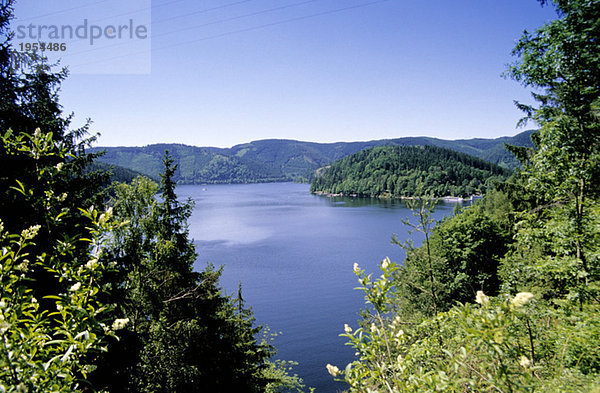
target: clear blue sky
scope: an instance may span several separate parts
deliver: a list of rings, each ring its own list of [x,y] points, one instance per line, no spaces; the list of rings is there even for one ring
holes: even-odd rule
[[[79,125],[88,117],[94,121],[92,131],[102,133],[99,144],[105,146],[132,146],[163,142],[226,147],[258,139],[280,138],[322,142],[365,140],[423,135],[451,139],[513,135],[521,131],[515,127],[521,113],[513,106],[513,100],[529,100],[529,93],[517,83],[501,77],[506,65],[513,60],[509,52],[524,29],[532,30],[556,16],[552,8],[542,7],[534,0],[393,0],[376,2],[372,0],[219,0],[153,0],[151,12],[151,73],[123,75],[107,74],[72,74],[63,85],[61,99],[66,112],[75,112],[74,124]],[[17,6],[17,16],[49,13],[41,5],[53,4],[42,0],[22,0]],[[106,60],[110,62],[133,62],[146,55],[133,51],[131,55]],[[115,10],[104,6],[95,17],[110,18]],[[72,4],[100,3],[96,0],[80,0]]]

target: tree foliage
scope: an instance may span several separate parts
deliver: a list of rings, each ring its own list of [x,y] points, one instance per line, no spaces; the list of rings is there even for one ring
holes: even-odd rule
[[[114,201],[114,217],[125,224],[111,233],[112,242],[106,254],[118,264],[113,278],[114,292],[110,301],[118,305],[117,312],[127,316],[132,322],[119,334],[120,340],[110,345],[108,354],[92,379],[99,384],[106,383],[105,388],[111,392],[186,392],[223,391],[264,392],[269,385],[281,385],[284,379],[267,376],[269,370],[278,369],[267,362],[274,352],[273,347],[257,338],[261,328],[255,325],[252,313],[245,305],[240,293],[236,299],[223,294],[218,284],[221,270],[210,265],[202,272],[193,272],[193,265],[197,257],[193,243],[188,237],[187,222],[192,210],[192,202],[181,202],[177,199],[173,177],[176,169],[170,156],[165,154],[164,163],[165,168],[160,186],[145,177],[138,177],[130,184],[117,184]],[[286,372],[279,373],[289,379]],[[154,198],[158,191],[161,198]]]
[[[19,234],[8,232],[0,220],[0,330],[2,337],[0,348],[0,391],[13,392],[63,392],[80,391],[86,386],[85,379],[90,369],[88,359],[97,357],[108,337],[126,321],[119,319],[113,323],[107,308],[99,299],[103,288],[103,278],[108,265],[100,261],[108,231],[112,229],[110,212],[100,214],[93,208],[77,211],[87,228],[88,238],[66,236],[52,243],[38,241],[39,232],[59,226],[66,212],[59,208],[64,197],[53,194],[54,178],[61,168],[36,167],[31,176],[36,179],[35,185],[26,186],[16,178],[11,189],[28,203],[41,205],[46,214],[38,216],[38,224],[24,228]],[[53,141],[51,133],[44,134],[38,130],[32,135],[23,134],[16,136],[10,131],[1,137],[5,152],[43,161],[49,158],[64,159],[67,149],[59,142]],[[41,277],[51,281],[53,286],[39,281]],[[80,249],[86,249],[86,258],[81,257]]]
[[[173,177],[176,171],[173,161],[167,156],[160,187],[148,179],[138,178],[131,185],[119,184],[109,193],[107,172],[84,150],[93,138],[84,139],[90,123],[77,130],[70,130],[71,116],[63,117],[58,98],[60,84],[67,74],[66,70],[54,72],[53,67],[33,53],[18,70],[11,63],[11,34],[7,26],[12,14],[11,0],[0,4],[0,189],[0,285],[0,392],[70,392],[93,391],[138,392],[179,392],[212,391],[271,392],[302,388],[299,378],[288,374],[289,364],[268,362],[275,348],[257,336],[260,330],[241,297],[234,299],[222,293],[218,283],[221,270],[210,266],[200,273],[191,270],[197,254],[188,236],[187,223],[193,205],[177,201]],[[101,215],[97,210],[108,203],[108,194],[114,195],[111,209]],[[130,180],[132,173],[120,172]]]
[[[86,222],[78,212],[77,207],[89,208],[93,206],[102,211],[104,198],[100,186],[108,180],[103,172],[86,170],[95,156],[86,154],[85,146],[95,138],[85,139],[89,123],[78,129],[70,130],[71,116],[63,116],[58,99],[60,84],[67,75],[66,70],[55,71],[53,66],[35,54],[24,55],[22,67],[15,68],[11,60],[14,53],[11,44],[12,35],[7,24],[12,17],[13,0],[2,2],[0,7],[0,135],[5,136],[0,147],[0,216],[8,233],[18,233],[26,228],[41,224],[32,253],[41,254],[52,248],[58,242],[66,239],[91,237]],[[45,294],[62,291],[60,284],[44,270],[34,266],[32,275],[36,280],[33,290]],[[83,259],[87,258],[87,244],[75,241],[73,255]],[[44,308],[46,302],[38,296]],[[60,213],[61,220],[53,220]]]
[[[523,281],[541,287],[548,278],[547,272],[555,272],[552,288],[555,293],[579,298],[598,297],[595,282],[599,277],[597,210],[600,191],[600,49],[597,43],[600,38],[600,2],[572,0],[553,2],[560,17],[538,29],[534,34],[525,33],[513,51],[520,58],[509,70],[509,75],[538,91],[533,95],[538,106],[520,106],[526,111],[527,117],[541,126],[534,139],[537,149],[532,151],[522,174],[526,190],[537,195],[539,200],[535,209],[522,213],[521,243],[506,260],[505,274],[508,281],[514,286]],[[525,269],[523,277],[516,277],[510,272],[521,266]],[[530,259],[523,267],[523,257]]]
[[[423,181],[423,192],[434,197],[453,196],[467,196],[485,193],[495,180],[502,180],[508,175],[508,171],[498,166],[468,155],[445,149],[431,146],[412,147],[397,146],[393,147],[379,147],[363,151],[344,158],[330,166],[323,169],[316,175],[311,184],[311,192],[377,197],[412,197],[417,195],[420,181]]]
[[[532,33],[525,33],[514,50],[519,60],[508,70],[510,76],[535,89],[536,106],[519,105],[541,128],[533,137],[535,149],[512,149],[522,161],[523,169],[478,204],[443,222],[434,229],[427,249],[432,252],[432,258],[424,258],[425,248],[409,250],[405,264],[401,267],[386,259],[381,265],[382,275],[376,281],[359,268],[355,268],[368,305],[358,329],[346,327],[344,335],[360,357],[342,371],[332,365],[328,367],[331,373],[349,383],[351,392],[402,391],[600,392],[600,326],[598,319],[600,308],[600,208],[599,143],[600,45],[600,2],[595,0],[557,0],[553,2],[560,17]],[[443,312],[433,316],[424,272],[428,264],[434,268],[437,298],[463,302],[454,305],[441,303]]]
[[[362,142],[316,143],[291,140],[259,140],[227,148],[199,147],[176,144],[158,144],[139,147],[115,147],[97,148],[92,151],[102,151],[106,153],[98,159],[107,164],[120,166],[132,169],[152,178],[158,179],[161,168],[161,158],[165,150],[169,150],[178,166],[174,179],[179,183],[188,184],[219,183],[248,183],[301,180],[308,181],[313,178],[315,170],[363,150],[379,146],[421,146],[430,145],[449,149],[474,156],[509,169],[513,169],[519,166],[518,160],[505,148],[505,144],[524,147],[532,147],[530,136],[533,131],[525,131],[516,136],[491,139],[444,140],[426,137],[410,137]]]
[[[381,265],[382,276],[374,280],[359,267],[355,267],[361,288],[365,293],[365,299],[370,306],[370,320],[356,328],[346,325],[343,335],[357,352],[357,360],[340,370],[337,366],[327,365],[329,372],[335,377],[348,383],[350,392],[460,392],[469,391],[528,392],[532,391],[555,392],[594,392],[600,389],[600,349],[597,345],[600,332],[600,324],[592,316],[598,314],[598,304],[587,304],[581,309],[548,307],[531,293],[526,292],[489,298],[481,291],[474,298],[475,304],[460,304],[431,318],[424,318],[418,323],[408,323],[400,316],[392,312],[390,299],[394,297],[395,272],[401,267],[385,259]]]
[[[431,294],[432,281],[438,304],[435,308],[446,311],[459,302],[472,302],[478,290],[491,295],[498,295],[500,288],[499,267],[512,242],[514,218],[512,205],[505,193],[494,189],[482,200],[476,202],[473,206],[457,210],[455,217],[446,218],[429,229],[429,254],[425,243],[422,247],[416,247],[412,243],[400,244],[407,252],[402,268],[397,270],[395,280],[398,290],[395,294],[396,311],[408,320],[434,315]]]

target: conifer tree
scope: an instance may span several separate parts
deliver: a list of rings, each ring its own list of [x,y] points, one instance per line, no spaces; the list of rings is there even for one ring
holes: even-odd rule
[[[89,245],[84,242],[71,242],[76,238],[90,238],[88,220],[82,217],[77,208],[87,209],[93,206],[102,210],[104,197],[100,187],[107,179],[100,173],[86,173],[86,169],[94,157],[85,153],[85,147],[92,139],[84,139],[89,123],[76,130],[70,130],[70,116],[63,117],[58,95],[61,83],[67,75],[66,70],[57,71],[42,58],[33,53],[20,55],[23,65],[17,69],[11,59],[16,55],[11,43],[12,35],[9,25],[13,12],[13,0],[6,0],[0,6],[0,133],[3,137],[0,149],[0,217],[7,231],[15,233],[36,225],[40,225],[35,244],[30,246],[32,254],[52,256],[58,252],[54,249],[59,241],[72,245],[73,266],[87,262]],[[66,284],[40,266],[33,265],[28,274],[30,288],[40,303],[42,310],[54,311],[54,302],[47,300],[47,296],[54,296],[65,291]],[[30,154],[31,151],[44,151],[44,154]]]
[[[596,252],[598,233],[596,214],[600,192],[600,81],[600,1],[555,0],[551,2],[556,8],[559,18],[530,33],[524,33],[514,50],[518,59],[508,72],[509,76],[536,90],[533,96],[537,105],[517,104],[527,114],[524,120],[533,120],[541,129],[532,137],[538,149],[526,152],[519,151],[525,166],[521,175],[525,190],[537,197],[536,206],[523,213],[521,224],[522,248],[515,251],[505,264],[504,273],[509,288],[532,284],[548,296],[568,296],[581,302],[598,297],[598,288],[591,284],[600,278],[600,262]],[[510,271],[522,270],[525,264],[527,274],[515,275]]]
[[[89,120],[82,128],[70,129],[72,115],[64,116],[59,101],[60,84],[68,74],[65,68],[58,71],[43,58],[34,53],[19,54],[19,58],[24,62],[17,68],[12,60],[17,53],[12,46],[12,35],[9,26],[13,11],[13,0],[6,0],[0,6],[0,133],[4,135],[25,136],[24,140],[32,147],[35,130],[51,135],[53,146],[48,146],[50,151],[46,155],[34,157],[12,150],[5,144],[0,147],[0,214],[7,229],[16,232],[45,220],[46,224],[41,227],[35,247],[44,251],[57,240],[65,237],[86,236],[85,225],[75,208],[93,205],[100,209],[104,198],[100,189],[106,178],[102,173],[85,173],[94,156],[85,153],[85,147],[95,139],[85,138],[89,128]],[[61,196],[61,200],[54,203],[52,207],[58,213],[63,213],[60,221],[49,221],[44,218],[49,216],[44,203],[50,195]],[[52,181],[40,187],[34,174],[41,171],[55,171]],[[32,192],[27,198],[15,191],[16,180]],[[84,257],[87,252],[86,247],[79,247],[79,253]]]
[[[245,307],[240,296],[237,301],[223,294],[218,282],[221,271],[210,265],[201,272],[194,272],[193,265],[197,257],[194,246],[188,235],[187,224],[193,206],[190,201],[182,202],[177,199],[173,177],[177,169],[170,156],[166,153],[160,187],[146,178],[139,177],[130,184],[117,184],[114,205],[114,216],[126,224],[115,231],[109,256],[117,262],[112,302],[116,303],[118,312],[130,318],[132,323],[120,333],[121,339],[113,343],[94,376],[94,382],[112,392],[262,392],[271,381],[262,374],[273,351],[272,346],[258,342],[259,327],[255,326],[251,311]],[[154,198],[158,191],[161,198]]]

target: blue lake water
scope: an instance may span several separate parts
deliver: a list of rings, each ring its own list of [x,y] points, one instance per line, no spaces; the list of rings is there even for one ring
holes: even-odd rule
[[[387,256],[395,262],[403,262],[403,250],[390,242],[392,234],[405,241],[410,235],[418,245],[420,237],[409,234],[401,219],[413,216],[403,202],[372,199],[334,198],[311,195],[307,184],[281,183],[234,185],[181,186],[176,189],[180,198],[192,198],[196,204],[190,222],[190,235],[195,241],[199,255],[195,269],[200,270],[208,263],[225,266],[220,283],[228,294],[236,294],[239,281],[243,287],[243,297],[253,309],[258,323],[269,326],[272,332],[281,332],[274,342],[280,359],[298,361],[295,371],[309,387],[314,387],[318,393],[334,393],[345,389],[345,384],[334,382],[324,366],[329,362],[341,368],[353,360],[354,352],[339,336],[346,322],[356,329],[357,314],[364,304],[362,293],[354,289],[357,283],[352,267],[355,262],[368,271],[377,273],[378,263]],[[452,214],[454,204],[439,204],[434,214],[437,219]]]

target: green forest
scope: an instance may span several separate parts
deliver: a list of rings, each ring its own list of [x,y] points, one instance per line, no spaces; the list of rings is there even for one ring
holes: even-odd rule
[[[559,17],[532,32],[525,32],[513,50],[515,58],[505,75],[533,90],[534,105],[517,104],[539,130],[531,135],[533,146],[508,147],[522,166],[511,173],[478,159],[437,148],[376,148],[350,157],[331,167],[357,174],[361,164],[374,181],[361,195],[404,194],[400,174],[388,182],[382,178],[392,166],[411,165],[418,181],[412,195],[452,193],[450,180],[438,181],[453,170],[457,180],[455,193],[486,192],[484,199],[437,223],[432,216],[436,200],[421,197],[407,201],[416,218],[404,223],[423,238],[422,246],[391,240],[407,252],[404,261],[383,260],[376,275],[355,264],[353,269],[366,302],[357,322],[348,321],[341,334],[356,353],[356,360],[348,365],[324,365],[333,378],[345,382],[347,392],[600,392],[600,45],[600,0],[541,0],[542,5],[555,7]],[[218,282],[222,269],[211,265],[199,272],[192,269],[197,253],[187,230],[193,202],[178,200],[176,192],[178,166],[170,153],[162,151],[156,180],[122,170],[111,171],[97,163],[99,152],[89,152],[96,136],[90,134],[90,123],[75,130],[59,102],[59,90],[68,70],[57,70],[32,53],[25,67],[17,72],[10,64],[11,36],[9,28],[13,1],[0,4],[0,272],[0,392],[14,393],[83,392],[301,392],[307,390],[290,369],[294,362],[275,361],[271,335],[257,323],[243,299],[243,287],[233,296],[225,294]],[[419,157],[428,157],[433,166],[420,170]],[[481,182],[464,184],[468,172]]]
[[[242,286],[235,296],[226,295],[218,283],[222,268],[210,265],[200,272],[192,270],[197,254],[188,233],[188,221],[194,204],[177,199],[174,177],[177,168],[169,154],[162,151],[160,174],[155,181],[130,170],[98,162],[98,154],[90,153],[89,147],[97,137],[89,134],[89,122],[81,128],[71,129],[72,115],[64,115],[59,100],[60,87],[67,75],[67,69],[56,69],[32,52],[22,69],[15,70],[10,62],[11,36],[8,25],[13,13],[13,1],[5,1],[0,7],[0,135],[0,331],[0,392],[39,393],[62,392],[273,392],[301,388],[301,381],[290,372],[291,363],[271,359],[275,352],[270,333],[255,322],[252,311],[244,302]]]
[[[288,140],[260,140],[234,146],[230,148],[198,147],[179,144],[158,144],[141,147],[121,147],[91,148],[89,152],[104,153],[97,158],[102,163],[128,168],[150,177],[157,179],[162,168],[162,156],[165,150],[170,151],[178,167],[173,178],[180,184],[249,183],[293,181],[310,181],[316,170],[349,155],[378,146],[435,146],[453,150],[474,156],[509,169],[515,169],[519,164],[518,160],[505,148],[506,144],[524,147],[533,147],[530,137],[532,131],[524,131],[515,136],[490,139],[445,140],[427,137],[410,137],[362,142],[317,143]]]
[[[353,268],[366,303],[359,322],[346,325],[342,334],[356,351],[356,361],[347,365],[326,365],[331,375],[347,383],[352,392],[600,392],[600,72],[600,1],[556,0],[548,3],[556,7],[559,17],[531,33],[525,32],[514,48],[515,61],[506,71],[507,76],[534,90],[535,105],[518,104],[528,119],[540,127],[532,136],[535,148],[509,148],[522,162],[522,168],[488,192],[482,200],[435,224],[432,214],[436,202],[424,198],[409,200],[416,220],[404,222],[425,239],[420,247],[391,240],[406,250],[405,261],[382,260],[378,273],[367,272],[356,263]]]
[[[493,184],[506,179],[509,171],[499,166],[465,154],[442,148],[431,146],[396,146],[392,147],[377,147],[348,156],[319,171],[311,183],[310,191],[314,193],[322,193],[391,198],[412,197],[419,192],[436,197],[452,196],[461,197],[484,194]]]

